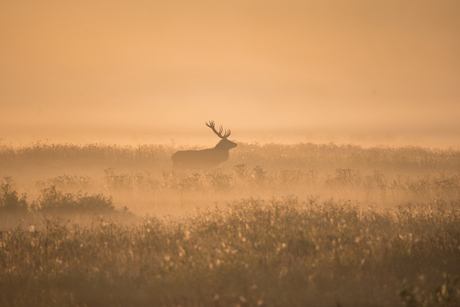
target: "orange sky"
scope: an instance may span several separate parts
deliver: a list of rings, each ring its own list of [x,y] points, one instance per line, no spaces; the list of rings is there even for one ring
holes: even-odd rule
[[[144,0],[76,1],[41,1],[1,0],[0,5],[0,137],[7,142],[40,140],[79,141],[116,141],[118,137],[135,142],[154,142],[160,135],[210,135],[203,122],[213,119],[234,131],[231,138],[249,140],[254,136],[300,136],[302,141],[316,140],[320,136],[348,135],[362,137],[382,136],[447,137],[460,143],[460,3],[456,0],[436,1],[367,1],[293,1],[148,1]]]

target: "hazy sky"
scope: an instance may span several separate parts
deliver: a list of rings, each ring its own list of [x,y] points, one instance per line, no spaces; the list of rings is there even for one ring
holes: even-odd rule
[[[460,0],[428,1],[419,0],[281,1],[201,1],[153,1],[141,0],[73,1],[49,0],[39,1],[1,0],[0,8],[0,136],[4,141],[48,139],[71,142],[77,140],[114,140],[120,135],[139,143],[153,141],[155,136],[172,134],[189,136],[212,133],[203,124],[210,118],[232,130],[232,139],[246,139],[254,134],[269,135],[278,133],[303,136],[304,142],[316,136],[345,134],[357,136],[385,135],[448,136],[460,141]]]

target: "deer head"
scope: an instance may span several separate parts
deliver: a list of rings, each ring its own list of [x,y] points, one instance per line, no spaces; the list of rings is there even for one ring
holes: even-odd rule
[[[218,149],[228,150],[233,148],[237,146],[237,144],[227,139],[231,134],[231,130],[226,130],[223,136],[222,134],[223,128],[221,124],[218,131],[216,130],[214,121],[209,121],[209,122],[205,124],[210,128],[211,128],[214,133],[222,139],[216,146],[215,148]]]

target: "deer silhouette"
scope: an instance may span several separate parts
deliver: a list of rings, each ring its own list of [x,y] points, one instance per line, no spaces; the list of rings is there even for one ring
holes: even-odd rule
[[[237,144],[227,139],[231,135],[231,130],[226,130],[222,136],[223,129],[221,125],[218,132],[216,129],[214,121],[210,121],[206,124],[221,140],[214,148],[199,150],[178,151],[172,155],[173,167],[175,169],[207,169],[215,167],[229,158],[229,150],[237,146]]]

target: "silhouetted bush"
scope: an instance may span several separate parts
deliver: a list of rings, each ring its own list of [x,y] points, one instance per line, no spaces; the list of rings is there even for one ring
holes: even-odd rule
[[[41,195],[32,205],[34,210],[43,213],[53,213],[64,212],[68,213],[87,212],[91,212],[106,213],[115,211],[115,207],[113,206],[111,197],[107,197],[102,194],[97,194],[91,195],[78,193],[78,194],[67,193],[57,190],[55,186],[43,190]]]
[[[23,213],[28,211],[28,205],[26,201],[26,196],[24,195],[19,199],[18,194],[15,190],[12,190],[11,185],[7,183],[2,183],[1,187],[0,198],[0,212],[5,213]]]

